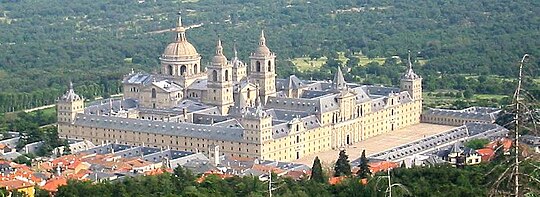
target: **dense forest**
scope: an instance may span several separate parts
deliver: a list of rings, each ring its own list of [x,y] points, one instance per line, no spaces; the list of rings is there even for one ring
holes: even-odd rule
[[[406,68],[402,61],[395,62],[389,57],[398,56],[405,60],[408,48],[414,52],[414,59],[424,59],[424,63],[415,62],[416,70],[424,77],[426,90],[449,89],[467,90],[480,93],[507,94],[514,80],[504,78],[517,76],[516,63],[524,53],[532,54],[526,70],[528,76],[537,76],[540,47],[540,1],[512,0],[468,1],[464,0],[444,1],[384,0],[379,1],[357,0],[337,0],[333,1],[313,0],[251,0],[202,0],[198,1],[148,0],[143,3],[135,0],[98,1],[85,0],[71,1],[49,0],[0,0],[0,112],[14,111],[52,103],[64,91],[69,80],[74,80],[77,90],[87,98],[112,95],[121,91],[120,79],[132,69],[155,73],[158,68],[158,58],[167,43],[172,40],[172,33],[148,33],[173,27],[178,13],[182,12],[185,25],[203,24],[188,31],[188,37],[203,56],[203,63],[207,63],[212,55],[215,41],[219,35],[224,42],[226,55],[232,55],[232,45],[236,41],[241,58],[245,59],[255,47],[260,30],[265,29],[269,46],[278,56],[279,75],[283,76],[291,73],[315,79],[328,79],[337,65],[348,66],[349,79],[367,83],[396,84],[395,77]],[[290,61],[296,57],[329,57],[329,61],[319,70],[301,74]],[[388,59],[384,64],[373,64],[362,67],[335,60],[336,52]],[[537,79],[531,79],[532,84],[538,84]]]
[[[95,183],[79,181],[69,181],[68,185],[60,187],[56,196],[68,196],[72,197],[81,196],[193,196],[199,197],[210,196],[245,196],[256,197],[269,196],[268,181],[262,181],[255,177],[247,176],[222,179],[217,176],[211,175],[200,181],[196,181],[199,175],[195,175],[179,166],[172,174],[167,173],[155,176],[142,176],[109,182]],[[497,190],[501,192],[511,190],[507,185],[494,186],[493,180],[510,165],[501,158],[502,160],[476,166],[469,166],[462,169],[453,167],[449,165],[435,166],[428,168],[419,167],[409,168],[400,168],[390,171],[392,185],[402,185],[392,189],[392,195],[397,196],[417,196],[460,197],[487,196],[490,191]],[[293,180],[289,178],[272,178],[273,196],[292,197],[322,196],[367,197],[389,196],[387,192],[388,181],[386,171],[367,177],[367,184],[363,184],[358,176],[349,176],[338,184],[334,185],[308,178]],[[527,164],[523,163],[524,171],[533,171],[538,162],[527,162]],[[533,181],[527,180],[522,187],[537,188],[538,184]],[[44,191],[39,191],[36,196],[49,196]],[[531,173],[531,177],[537,177],[539,173]],[[535,195],[530,191],[526,191],[531,196]]]

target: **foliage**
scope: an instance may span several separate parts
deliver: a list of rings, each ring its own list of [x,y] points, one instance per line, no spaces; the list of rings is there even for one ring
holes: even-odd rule
[[[369,58],[399,56],[404,59],[407,49],[418,52],[419,58],[413,57],[416,71],[424,77],[426,90],[454,88],[465,91],[468,85],[475,93],[489,92],[496,93],[506,91],[509,81],[489,77],[485,80],[474,76],[497,75],[507,77],[515,74],[512,64],[522,53],[540,54],[536,15],[540,2],[522,0],[489,2],[457,0],[448,2],[403,0],[395,1],[305,1],[263,0],[259,1],[227,0],[220,3],[211,0],[185,1],[168,0],[139,3],[135,1],[100,1],[82,0],[69,2],[44,0],[25,1],[13,0],[1,0],[0,27],[3,31],[0,43],[0,112],[13,111],[54,103],[56,98],[64,92],[68,80],[74,80],[77,91],[87,98],[114,94],[121,91],[120,79],[133,68],[150,72],[160,69],[157,57],[171,40],[171,34],[147,34],[149,32],[173,27],[177,11],[182,11],[186,25],[203,23],[202,27],[189,30],[189,39],[195,45],[205,61],[213,55],[214,44],[218,33],[225,43],[225,54],[232,54],[232,42],[236,41],[241,59],[245,60],[256,47],[258,33],[262,28],[267,31],[268,46],[278,55],[278,74],[282,76],[293,73],[304,77],[318,79],[329,79],[331,69],[340,64],[351,70],[346,78],[367,83],[396,84],[396,78],[406,67],[401,60],[382,64],[373,62],[366,66],[356,66],[356,53]],[[299,73],[289,60],[304,57],[318,58],[323,56],[328,57],[327,65],[320,69]],[[533,66],[528,71],[534,76],[538,76],[538,62],[532,62]],[[349,61],[341,63],[336,51],[344,52]],[[479,81],[471,85],[469,81]]]
[[[68,185],[60,187],[56,196],[101,196],[105,197],[120,196],[199,196],[203,197],[210,196],[248,196],[257,197],[268,196],[267,182],[260,181],[257,177],[235,177],[224,179],[214,176],[209,176],[201,183],[195,182],[195,176],[188,170],[178,167],[173,174],[166,173],[155,176],[143,176],[128,178],[112,182],[94,183],[79,181],[69,181]],[[392,183],[402,183],[410,192],[410,196],[436,196],[446,197],[469,196],[487,196],[488,186],[495,176],[487,172],[494,171],[501,171],[505,167],[500,167],[499,162],[474,166],[468,166],[463,169],[459,169],[446,165],[429,167],[399,168],[392,171]],[[277,177],[274,181],[274,188],[273,195],[278,197],[289,196],[340,196],[347,197],[351,196],[382,197],[386,195],[381,187],[384,183],[379,183],[373,178],[365,185],[361,184],[359,177],[348,177],[336,186],[309,180],[292,180],[288,178]],[[395,196],[409,196],[401,190],[396,189],[391,193]],[[532,165],[523,170],[533,170]],[[529,162],[535,165],[539,162]],[[504,161],[501,165],[507,165]]]
[[[475,150],[483,148],[489,143],[489,140],[487,139],[473,139],[469,141],[468,141],[464,144],[465,146]]]
[[[360,158],[359,171],[358,169],[357,176],[359,176],[361,178],[368,178],[371,173],[370,168],[369,170],[368,160],[365,154],[365,150],[363,150]]]
[[[313,164],[312,169],[310,180],[320,183],[325,183],[327,182],[327,178],[324,173],[322,167],[321,162],[318,157],[315,157]]]
[[[19,156],[12,161],[19,164],[24,164],[28,166],[31,166],[31,160],[27,157],[23,155],[21,155]]]
[[[340,150],[338,159],[337,160],[334,167],[334,177],[345,176],[351,175],[351,168],[350,163],[348,159],[348,155],[346,154],[345,150]]]

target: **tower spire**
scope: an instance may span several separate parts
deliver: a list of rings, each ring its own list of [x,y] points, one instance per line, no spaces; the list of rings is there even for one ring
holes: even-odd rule
[[[407,79],[415,79],[419,78],[419,76],[413,72],[413,66],[411,58],[411,50],[408,50],[408,68],[407,70],[402,77],[402,78]]]
[[[73,84],[71,80],[70,79],[69,86],[69,91],[71,92],[75,91],[73,89]]]
[[[266,41],[264,33],[264,30],[261,30],[261,35],[259,41],[259,46],[266,46]]]
[[[333,80],[333,84],[332,85],[334,89],[336,89],[341,90],[346,88],[346,82],[345,80],[340,66],[338,66],[336,73]]]
[[[177,23],[177,27],[182,27],[182,18],[180,14],[179,14]]]
[[[216,55],[220,55],[219,56],[223,55],[223,49],[222,44],[220,38],[218,38],[216,49]]]
[[[234,58],[236,61],[238,59],[238,55],[236,45],[236,39],[233,44]]]
[[[409,70],[412,70],[412,66],[411,55],[411,50],[408,50],[408,62]]]

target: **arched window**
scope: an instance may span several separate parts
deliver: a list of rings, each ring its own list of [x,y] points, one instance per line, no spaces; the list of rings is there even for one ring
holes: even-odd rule
[[[198,66],[196,63],[193,68],[193,73],[196,74],[198,73]]]
[[[229,71],[227,70],[225,70],[225,81],[229,81]]]
[[[212,79],[213,81],[217,81],[218,75],[217,77],[217,72],[218,71],[214,70],[212,72]]]
[[[186,65],[182,65],[180,68],[180,76],[184,76],[187,68],[186,69]]]
[[[250,89],[248,87],[247,92],[247,97],[249,100],[250,96]]]
[[[272,70],[271,62],[269,59],[268,64],[268,72],[271,72]]]
[[[153,88],[152,87],[151,98],[156,98],[156,90],[157,89]]]
[[[256,72],[261,72],[261,65],[259,61],[256,61]]]
[[[173,75],[173,69],[174,71],[173,65],[169,65],[168,67],[169,75]]]

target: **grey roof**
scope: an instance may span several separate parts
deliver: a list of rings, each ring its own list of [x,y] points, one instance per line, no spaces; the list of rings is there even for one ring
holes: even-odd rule
[[[305,117],[309,115],[309,113],[300,111],[295,111],[279,109],[270,109],[266,111],[271,115],[274,120],[278,120],[289,121],[295,118]]]
[[[282,85],[282,89],[297,89],[301,88],[304,84],[299,78],[294,75],[291,75],[286,79]]]
[[[529,145],[540,145],[540,136],[528,135],[523,135],[521,138],[521,140],[525,143]]]
[[[328,93],[327,91],[317,90],[304,90],[306,91],[302,91],[302,93],[301,98],[305,98],[310,99],[315,98],[329,94]]]
[[[157,87],[166,92],[173,92],[182,91],[183,89],[180,85],[175,83],[175,82],[167,80],[162,80],[160,81],[151,82],[153,86]]]
[[[423,115],[430,116],[440,116],[456,118],[467,119],[471,119],[480,121],[493,122],[496,120],[498,112],[493,112],[489,113],[489,111],[485,110],[474,110],[469,108],[467,109],[461,110],[439,109],[429,108],[431,109],[429,109],[423,113]]]
[[[70,81],[68,90],[66,92],[60,99],[64,101],[72,101],[79,100],[83,97],[81,97],[74,92],[72,81],[71,83]]]
[[[386,87],[378,85],[365,85],[367,86],[362,86],[363,90],[370,96],[375,95],[380,95],[385,96],[390,94],[391,93],[397,93],[401,92],[399,88],[391,87]]]
[[[217,140],[224,140],[242,142],[244,141],[243,136],[243,130],[239,128],[232,128],[216,127],[209,125],[204,125],[182,122],[167,122],[133,119],[117,117],[100,116],[85,114],[78,114],[76,119],[74,125],[98,128],[104,128],[116,130],[121,130],[137,132],[160,135],[166,135],[186,137],[203,138]]]
[[[85,113],[92,114],[97,114],[106,115],[110,114],[112,109],[113,114],[117,113],[122,110],[126,110],[133,109],[137,108],[138,104],[137,100],[131,99],[103,99],[101,100],[92,102],[89,106],[85,108]]]
[[[184,164],[183,167],[188,169],[197,174],[201,174],[213,170],[211,171],[216,171],[217,169],[215,166],[211,165],[209,161],[205,160],[200,160],[194,159],[196,160],[191,160]]]
[[[347,88],[347,84],[345,80],[342,72],[340,67],[338,66],[337,70],[334,76],[334,78],[332,82],[332,88],[335,89],[340,90],[345,89]]]
[[[154,78],[155,77],[149,74],[137,73],[135,74],[131,74],[124,78],[123,82],[124,84],[141,85],[146,85],[153,81]]]
[[[207,79],[199,79],[195,80],[191,85],[189,85],[187,89],[190,90],[207,90],[207,81],[208,83]]]

